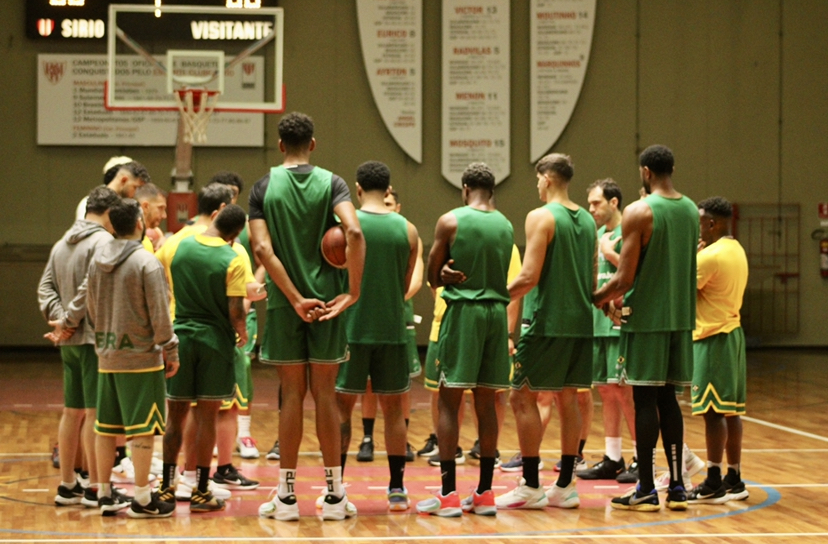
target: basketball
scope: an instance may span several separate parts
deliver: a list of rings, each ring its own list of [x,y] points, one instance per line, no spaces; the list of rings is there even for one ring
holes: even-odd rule
[[[328,229],[322,239],[321,246],[321,250],[323,257],[328,264],[337,268],[345,268],[347,263],[347,253],[346,255],[347,242],[344,230],[342,226],[337,225]]]

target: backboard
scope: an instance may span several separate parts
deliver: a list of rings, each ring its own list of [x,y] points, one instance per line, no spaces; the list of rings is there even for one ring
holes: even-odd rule
[[[152,5],[111,4],[109,8],[107,40],[108,74],[105,92],[105,108],[114,110],[178,111],[175,90],[190,87],[220,92],[215,111],[263,113],[278,113],[284,111],[284,91],[282,79],[283,44],[283,9],[277,8],[237,9],[211,6],[169,5],[158,8]]]

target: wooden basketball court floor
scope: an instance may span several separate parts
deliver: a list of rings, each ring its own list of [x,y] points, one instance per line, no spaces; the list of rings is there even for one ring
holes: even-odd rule
[[[49,462],[62,404],[61,365],[56,352],[5,352],[0,355],[3,391],[0,401],[0,542],[290,542],[528,542],[583,542],[632,541],[685,543],[729,542],[740,543],[828,542],[828,350],[771,350],[748,352],[748,417],[744,418],[743,478],[748,482],[749,500],[721,505],[692,506],[685,512],[638,513],[612,510],[608,500],[627,489],[612,481],[578,482],[582,505],[578,510],[500,511],[494,519],[468,515],[450,520],[415,514],[413,503],[429,496],[440,484],[439,470],[420,459],[409,465],[404,476],[413,502],[409,513],[386,512],[387,463],[383,451],[381,414],[375,426],[376,454],[373,463],[358,463],[351,454],[345,472],[349,498],[359,507],[359,517],[341,522],[321,522],[312,505],[324,480],[314,430],[312,401],[306,401],[305,430],[297,487],[302,515],[300,522],[281,522],[257,517],[258,506],[267,499],[278,479],[278,462],[263,458],[277,434],[276,370],[254,363],[255,398],[252,429],[263,455],[259,460],[233,460],[247,476],[261,481],[262,486],[254,491],[235,492],[224,513],[190,514],[185,503],[179,505],[173,517],[161,520],[134,520],[123,514],[105,518],[93,509],[54,506],[53,498],[61,477]],[[416,448],[421,446],[430,429],[428,398],[419,381],[414,384],[409,439]],[[558,426],[554,419],[541,447],[545,466],[540,476],[547,486],[555,481],[552,467],[558,459]],[[590,464],[600,460],[604,446],[599,398],[596,393],[595,415],[585,453]],[[689,416],[689,406],[684,402],[687,444],[705,460],[703,420]],[[458,489],[463,495],[477,483],[477,462],[470,459],[458,469]],[[518,447],[513,418],[509,409],[499,448],[505,459]],[[516,476],[496,470],[494,485],[500,494],[513,486]],[[469,417],[461,430],[461,445],[468,451],[476,433]],[[354,451],[361,433],[358,407],[354,417]],[[625,457],[632,455],[625,429]],[[663,453],[656,462],[664,467]]]

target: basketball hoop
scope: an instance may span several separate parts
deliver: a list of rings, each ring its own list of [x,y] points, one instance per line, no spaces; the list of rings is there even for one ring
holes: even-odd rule
[[[209,120],[219,99],[220,92],[215,90],[208,90],[201,88],[186,87],[175,90],[174,94],[179,111],[184,123],[184,130],[183,139],[185,143],[206,143],[206,132]]]

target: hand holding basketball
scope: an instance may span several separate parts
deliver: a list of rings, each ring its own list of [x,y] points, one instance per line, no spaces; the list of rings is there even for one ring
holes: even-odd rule
[[[342,269],[347,267],[347,241],[343,227],[338,225],[327,230],[322,239],[321,246],[321,250],[323,257],[327,263],[334,267]]]

